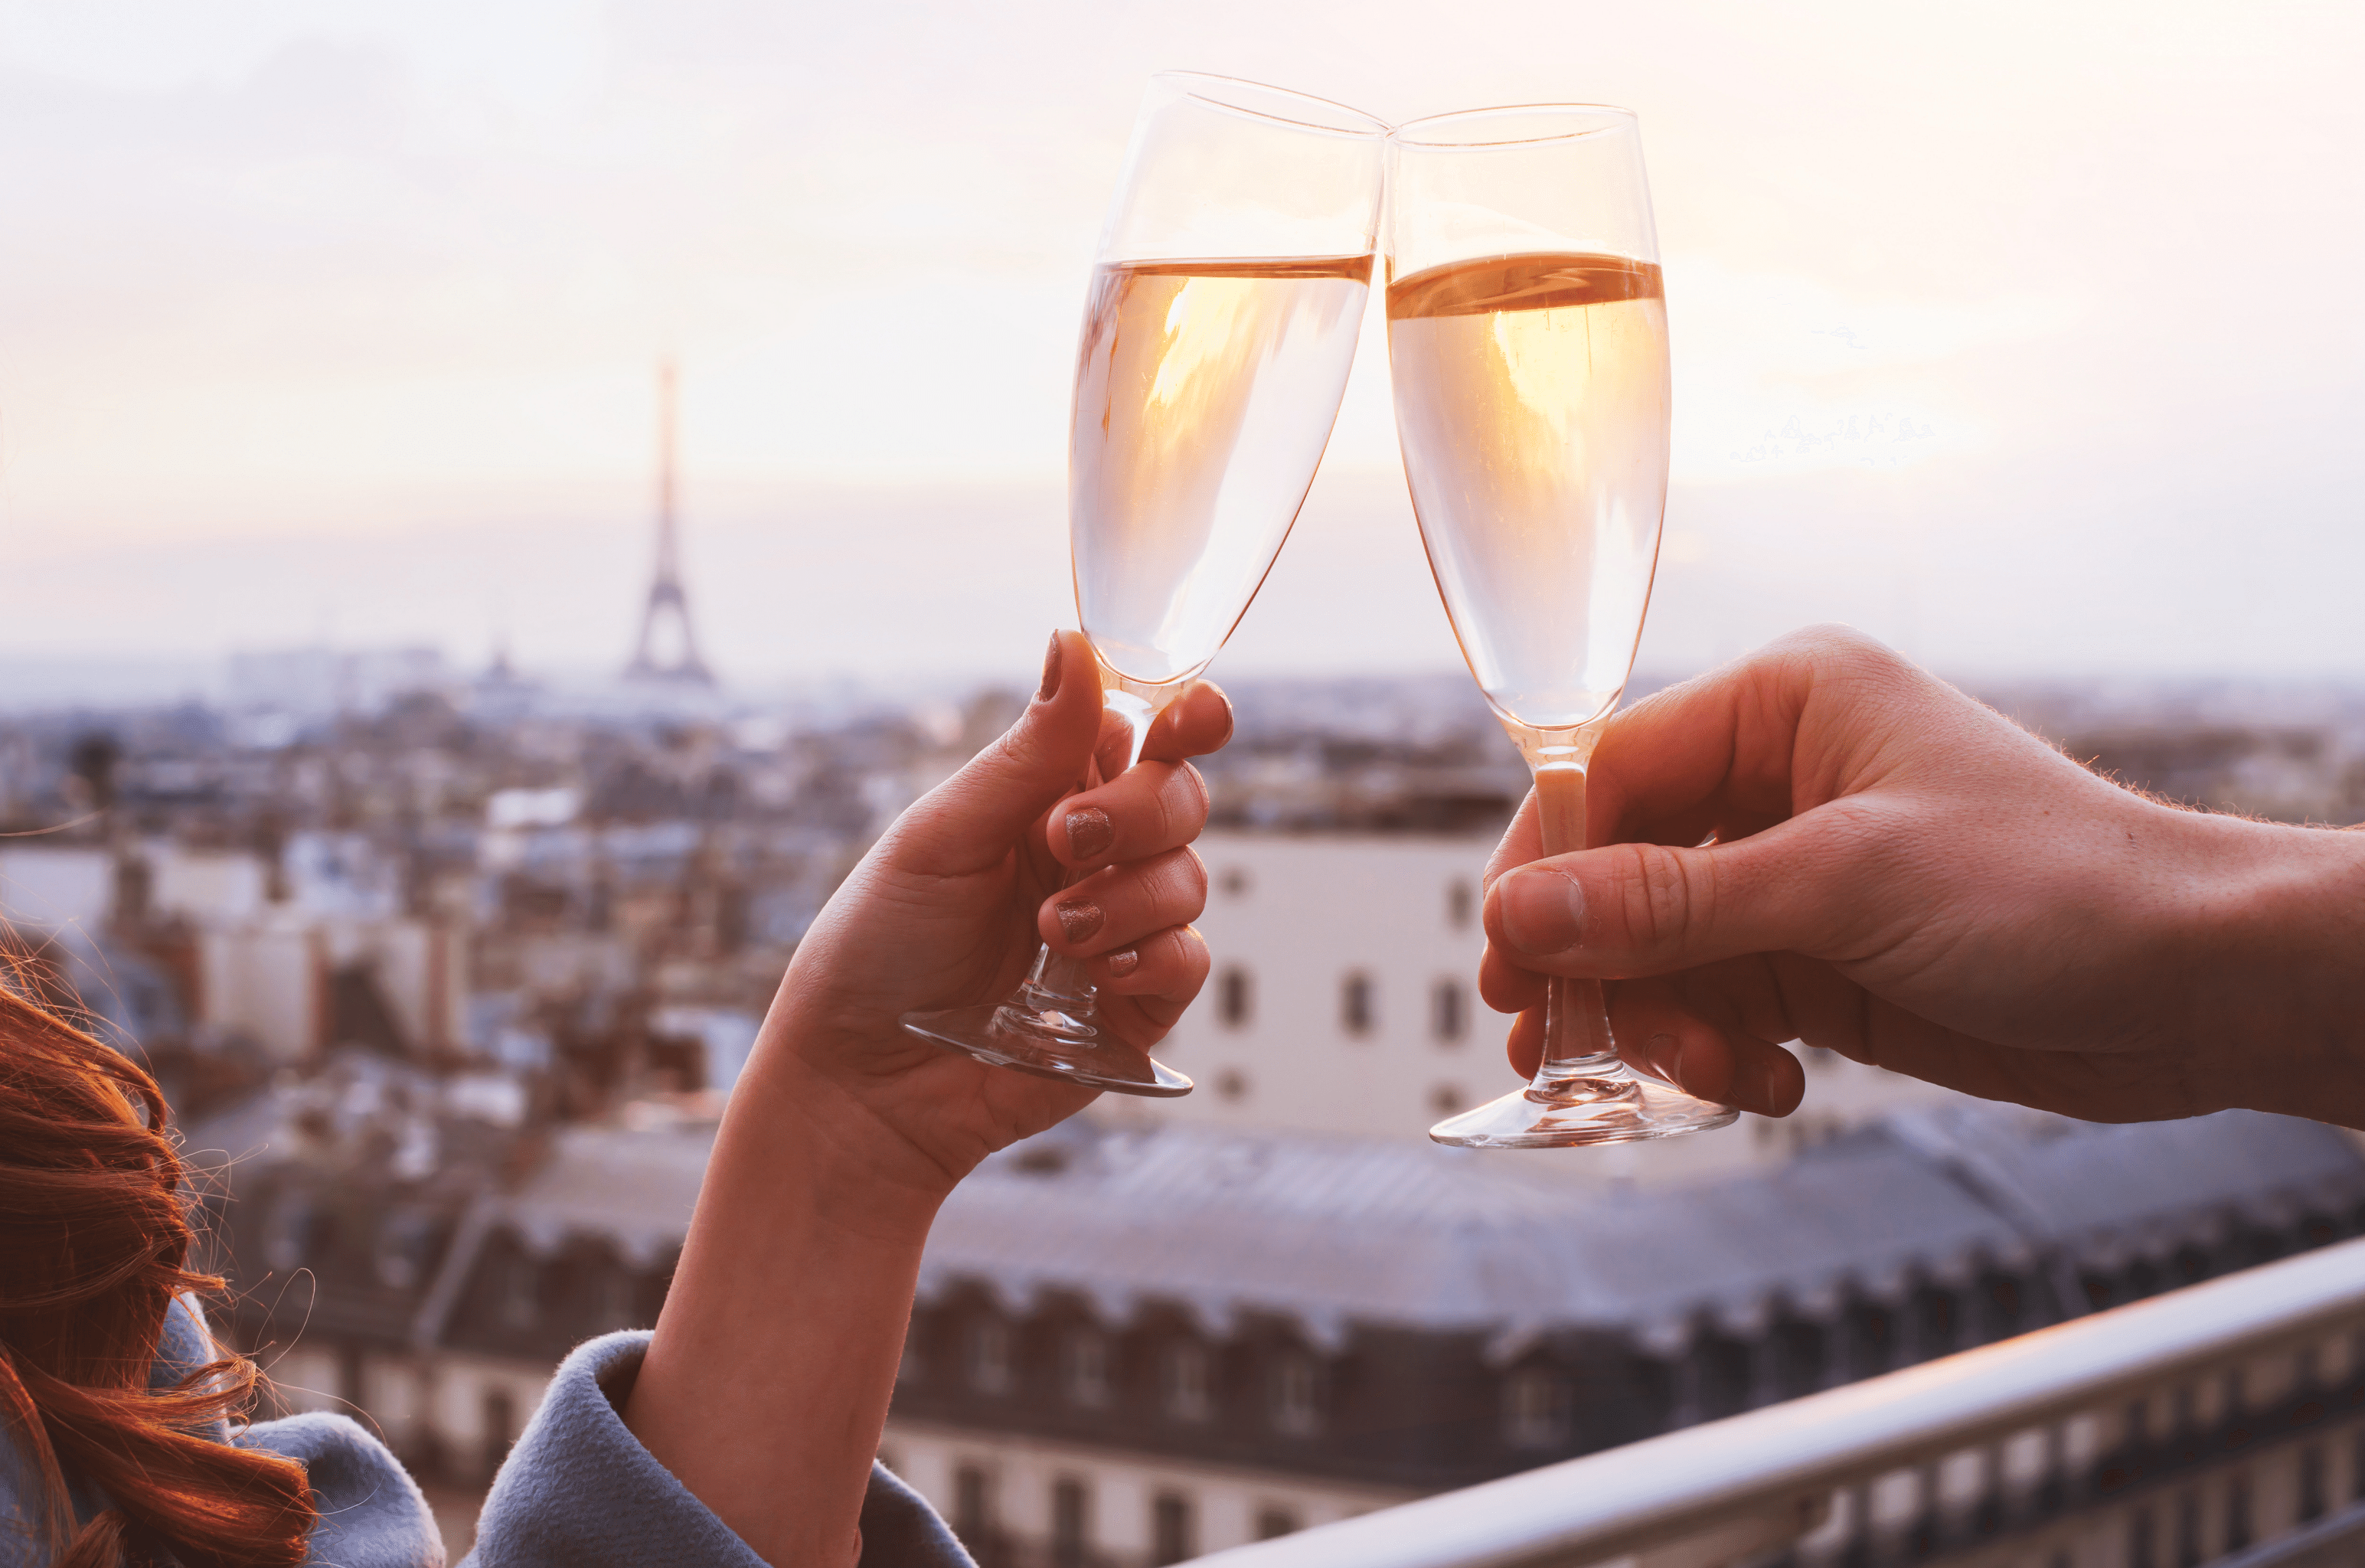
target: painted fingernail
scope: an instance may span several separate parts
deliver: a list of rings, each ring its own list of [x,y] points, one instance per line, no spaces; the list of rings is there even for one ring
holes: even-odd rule
[[[1114,825],[1105,812],[1096,807],[1083,807],[1066,813],[1065,824],[1072,861],[1082,861],[1101,854],[1112,845],[1114,840]]]
[[[1056,631],[1051,636],[1045,661],[1037,700],[1048,701],[1055,696],[1059,685],[1062,653],[1062,642]]]
[[[1067,900],[1054,906],[1054,913],[1060,925],[1063,939],[1071,946],[1088,939],[1100,929],[1104,922],[1104,913],[1098,905],[1086,900]]]
[[[1106,962],[1111,977],[1122,979],[1135,970],[1140,962],[1137,949],[1126,948],[1106,956]]]
[[[1559,953],[1577,946],[1582,935],[1584,910],[1583,890],[1575,879],[1559,871],[1534,869],[1512,872],[1497,883],[1501,923],[1506,939],[1519,951],[1533,955]]]
[[[1779,1070],[1779,1064],[1768,1064],[1759,1076],[1759,1096],[1754,1108],[1768,1115],[1779,1114],[1784,1108],[1783,1103],[1785,1096],[1784,1076]]]

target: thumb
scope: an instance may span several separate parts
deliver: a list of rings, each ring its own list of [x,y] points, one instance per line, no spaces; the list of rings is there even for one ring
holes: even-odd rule
[[[910,809],[893,829],[891,859],[900,868],[929,875],[971,875],[998,864],[1051,806],[1082,785],[1100,728],[1104,703],[1091,645],[1080,632],[1061,630],[1053,633],[1038,693],[1012,727]]]
[[[1578,977],[1627,978],[1666,973],[1746,954],[1778,950],[1830,957],[1846,914],[1871,893],[1846,868],[1852,858],[1814,811],[1732,843],[1693,848],[1628,843],[1536,861],[1499,876],[1487,894],[1484,919],[1488,940],[1512,963],[1541,972]]]

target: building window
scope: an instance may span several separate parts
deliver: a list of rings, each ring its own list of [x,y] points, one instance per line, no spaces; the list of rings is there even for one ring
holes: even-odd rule
[[[2137,1509],[2130,1516],[2127,1553],[2127,1568],[2158,1568],[2154,1535],[2153,1513],[2148,1507]]]
[[[2250,1479],[2247,1472],[2237,1472],[2227,1482],[2223,1551],[2229,1554],[2247,1548],[2252,1540],[2251,1495]]]
[[[375,1264],[380,1282],[395,1291],[408,1290],[421,1282],[422,1260],[432,1246],[433,1225],[432,1217],[416,1211],[403,1210],[391,1215],[380,1234]]]
[[[2201,1503],[2197,1493],[2187,1491],[2177,1499],[2177,1532],[2176,1559],[2177,1568],[2197,1568],[2202,1559],[2201,1545]]]
[[[522,1330],[533,1328],[539,1316],[540,1270],[532,1260],[521,1254],[512,1254],[503,1269],[499,1309],[501,1321],[510,1328]]]
[[[1452,1046],[1462,1041],[1467,1027],[1467,1012],[1465,992],[1460,981],[1449,979],[1438,981],[1431,991],[1431,1025],[1433,1036],[1440,1045]]]
[[[1351,971],[1342,979],[1340,997],[1340,1020],[1343,1030],[1352,1037],[1367,1035],[1373,1025],[1375,1012],[1373,980],[1362,971]]]
[[[1161,1360],[1161,1405],[1168,1417],[1178,1421],[1205,1422],[1212,1417],[1213,1409],[1209,1361],[1207,1349],[1195,1341],[1184,1340],[1168,1346]]]
[[[1250,1084],[1245,1075],[1237,1070],[1227,1068],[1218,1075],[1216,1085],[1217,1094],[1223,1100],[1235,1103],[1245,1100],[1250,1092]]]
[[[990,1477],[984,1467],[972,1463],[963,1463],[955,1472],[953,1524],[955,1532],[976,1557],[990,1555],[990,1541],[994,1521]]]
[[[1313,1356],[1302,1350],[1289,1349],[1278,1355],[1272,1364],[1270,1394],[1272,1425],[1276,1431],[1294,1437],[1311,1436],[1317,1428],[1317,1369]]]
[[[1222,892],[1227,896],[1238,897],[1246,896],[1252,885],[1250,875],[1246,868],[1236,866],[1225,868],[1218,879],[1218,885]]]
[[[1446,908],[1447,923],[1452,929],[1462,930],[1469,927],[1474,911],[1474,898],[1471,885],[1466,880],[1456,880],[1449,885],[1446,894]]]
[[[1504,1390],[1503,1429],[1506,1443],[1516,1450],[1556,1450],[1567,1445],[1571,1432],[1571,1403],[1568,1381],[1560,1369],[1531,1364],[1515,1370],[1507,1380]]]
[[[1196,1555],[1193,1546],[1193,1510],[1190,1499],[1181,1493],[1161,1492],[1153,1499],[1151,1525],[1152,1563],[1160,1566],[1182,1562]]]
[[[1076,1477],[1061,1477],[1053,1484],[1051,1558],[1053,1568],[1085,1568],[1089,1552],[1089,1498],[1085,1482]]]
[[[1253,992],[1251,977],[1246,969],[1233,965],[1224,970],[1218,980],[1217,995],[1219,1019],[1224,1025],[1234,1028],[1244,1027],[1250,1020],[1253,1008]]]
[[[2323,1516],[2326,1509],[2326,1458],[2322,1446],[2311,1444],[2302,1449],[2298,1458],[2298,1492],[2297,1518],[2300,1523],[2311,1522]]]
[[[1008,1393],[1012,1385],[1009,1329],[998,1317],[982,1317],[972,1321],[969,1337],[969,1379],[971,1388],[981,1394],[999,1395]]]
[[[1464,1097],[1459,1087],[1452,1084],[1438,1084],[1429,1092],[1429,1102],[1431,1114],[1441,1116],[1452,1115],[1464,1107]]]
[[[1106,1338],[1095,1328],[1081,1327],[1072,1329],[1062,1341],[1061,1382],[1064,1394],[1070,1404],[1085,1408],[1102,1408],[1109,1403],[1110,1392]]]
[[[1272,1540],[1295,1533],[1302,1526],[1299,1517],[1294,1509],[1282,1505],[1267,1505],[1259,1508],[1255,1519],[1256,1540]]]

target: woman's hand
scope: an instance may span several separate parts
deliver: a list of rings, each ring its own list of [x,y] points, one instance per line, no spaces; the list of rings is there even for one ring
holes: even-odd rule
[[[1610,978],[1612,1025],[1627,1059],[1703,1097],[1780,1115],[1799,1103],[1803,1075],[1779,1042],[1796,1039],[1968,1092],[2104,1121],[2170,1118],[2241,1104],[2364,1126],[2365,838],[2176,810],[2110,784],[1987,709],[1855,633],[1822,629],[1785,638],[1756,655],[1642,702],[1608,725],[1590,766],[1587,842],[1608,846],[1541,863],[1531,800],[1489,867],[1482,991],[1498,1010],[1524,1012],[1508,1044],[1515,1068],[1533,1070],[1545,974]]]
[[[1105,1026],[1144,1048],[1162,1037],[1197,992],[1209,969],[1205,946],[1190,924],[1205,907],[1205,870],[1189,846],[1206,823],[1207,790],[1186,758],[1217,749],[1231,734],[1230,707],[1213,685],[1194,682],[1154,722],[1138,765],[1097,788],[1072,795],[1098,753],[1104,770],[1124,767],[1124,721],[1104,711],[1093,652],[1078,633],[1054,636],[1041,690],[1011,731],[902,815],[853,872],[800,946],[750,1064],[757,1092],[843,1146],[848,1171],[933,1202],[987,1154],[1066,1117],[1094,1097],[1088,1090],[981,1063],[904,1033],[897,1022],[905,1012],[1004,1001],[1026,976],[1039,942],[1087,961]],[[1091,874],[1070,889],[1063,884],[1079,868]]]
[[[1232,728],[1228,705],[1215,687],[1194,683],[1154,722],[1140,764],[1100,787],[1072,795],[1098,754],[1104,768],[1122,766],[1122,722],[1104,713],[1092,650],[1077,633],[1055,635],[1039,694],[1010,732],[902,815],[842,886],[800,946],[728,1106],[665,1307],[622,1414],[649,1452],[769,1563],[851,1564],[858,1551],[857,1518],[892,1387],[927,1229],[945,1193],[985,1155],[1075,1112],[1093,1096],[1076,1086],[985,1065],[903,1033],[904,1012],[1003,1001],[1022,980],[1042,939],[1090,962],[1104,1021],[1144,1047],[1162,1036],[1203,983],[1208,958],[1190,923],[1205,903],[1205,873],[1188,846],[1205,823],[1206,789],[1184,759],[1220,747]],[[1070,867],[1093,873],[1063,892]]]

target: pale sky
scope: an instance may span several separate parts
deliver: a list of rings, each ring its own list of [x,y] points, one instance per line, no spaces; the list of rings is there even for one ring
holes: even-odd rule
[[[307,641],[433,641],[473,663],[500,630],[530,666],[621,661],[646,568],[655,361],[680,360],[689,588],[714,660],[743,675],[860,667],[1023,672],[1068,602],[1061,476],[1071,353],[1091,250],[1144,77],[1174,65],[1287,84],[1396,118],[1489,103],[1581,99],[1640,111],[1665,258],[1677,384],[1676,490],[1644,663],[1691,668],[1810,619],[1845,618],[1961,674],[2124,670],[2365,675],[2359,418],[2365,415],[2365,8],[2350,5],[1495,4],[1480,30],[1433,0],[759,6],[705,0],[0,0],[0,659],[197,655]],[[1300,533],[1218,671],[1426,669],[1454,661],[1401,492],[1380,339],[1371,331]]]

